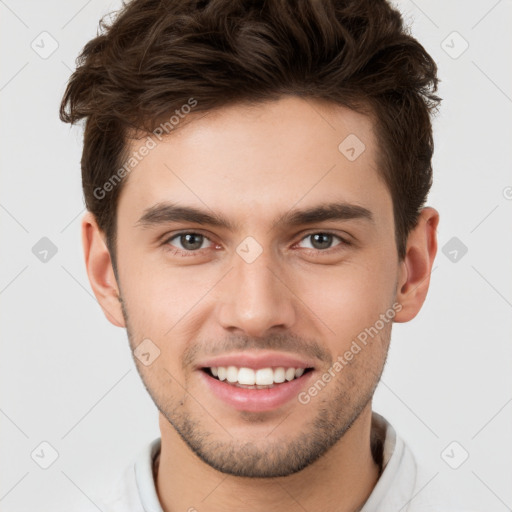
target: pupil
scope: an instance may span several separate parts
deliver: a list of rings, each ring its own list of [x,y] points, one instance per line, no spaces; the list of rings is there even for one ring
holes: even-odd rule
[[[201,247],[202,243],[202,235],[194,234],[186,234],[181,236],[181,240],[182,244],[185,248],[192,249],[197,249]],[[194,239],[196,239],[195,243]]]
[[[313,235],[313,244],[316,248],[327,248],[330,244],[332,237],[332,235],[328,234],[321,233]],[[316,247],[316,244],[321,246],[320,247]],[[322,242],[322,238],[323,240],[323,245]]]

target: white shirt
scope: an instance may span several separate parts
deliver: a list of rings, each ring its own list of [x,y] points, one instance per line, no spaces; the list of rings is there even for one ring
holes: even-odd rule
[[[372,411],[372,433],[381,437],[382,449],[382,473],[372,492],[360,512],[464,512],[449,505],[449,494],[436,484],[435,472],[430,475],[417,465],[414,455],[402,439],[396,434],[395,430],[383,416]],[[98,504],[103,512],[163,512],[157,495],[153,474],[153,459],[160,452],[161,438],[156,438],[142,449],[132,463],[126,468],[109,493],[99,500]]]

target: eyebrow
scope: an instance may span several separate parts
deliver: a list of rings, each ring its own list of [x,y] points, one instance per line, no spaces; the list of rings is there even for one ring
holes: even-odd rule
[[[239,223],[234,223],[221,214],[189,206],[184,206],[167,202],[163,202],[146,209],[136,224],[143,227],[151,227],[174,222],[189,222],[207,226],[224,228],[230,231],[234,231],[240,227]],[[274,224],[280,224],[287,227],[291,227],[331,220],[348,220],[359,219],[372,223],[376,222],[370,210],[359,205],[342,202],[340,203],[327,203],[301,210],[293,209],[283,214]]]

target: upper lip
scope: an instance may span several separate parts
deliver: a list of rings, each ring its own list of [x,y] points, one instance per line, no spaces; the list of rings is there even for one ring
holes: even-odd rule
[[[298,368],[314,368],[313,362],[305,358],[292,354],[272,351],[260,352],[249,353],[251,352],[241,352],[226,354],[208,359],[201,362],[196,366],[199,369],[214,367],[223,367],[234,366],[238,368],[245,367],[254,369],[258,369],[271,367]]]

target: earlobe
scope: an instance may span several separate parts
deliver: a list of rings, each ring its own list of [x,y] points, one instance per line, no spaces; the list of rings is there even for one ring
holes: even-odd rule
[[[433,264],[437,251],[437,228],[439,221],[439,213],[433,208],[427,207],[422,209],[416,226],[409,234],[405,259],[401,264],[402,268],[396,296],[396,300],[402,305],[402,309],[395,315],[394,322],[406,322],[413,319],[419,312],[425,300],[428,291]]]
[[[124,319],[119,298],[119,288],[115,276],[109,251],[106,245],[103,233],[98,226],[95,218],[92,213],[87,212],[82,219],[82,241],[86,268],[90,283],[94,293],[106,317],[114,326],[125,327]]]

